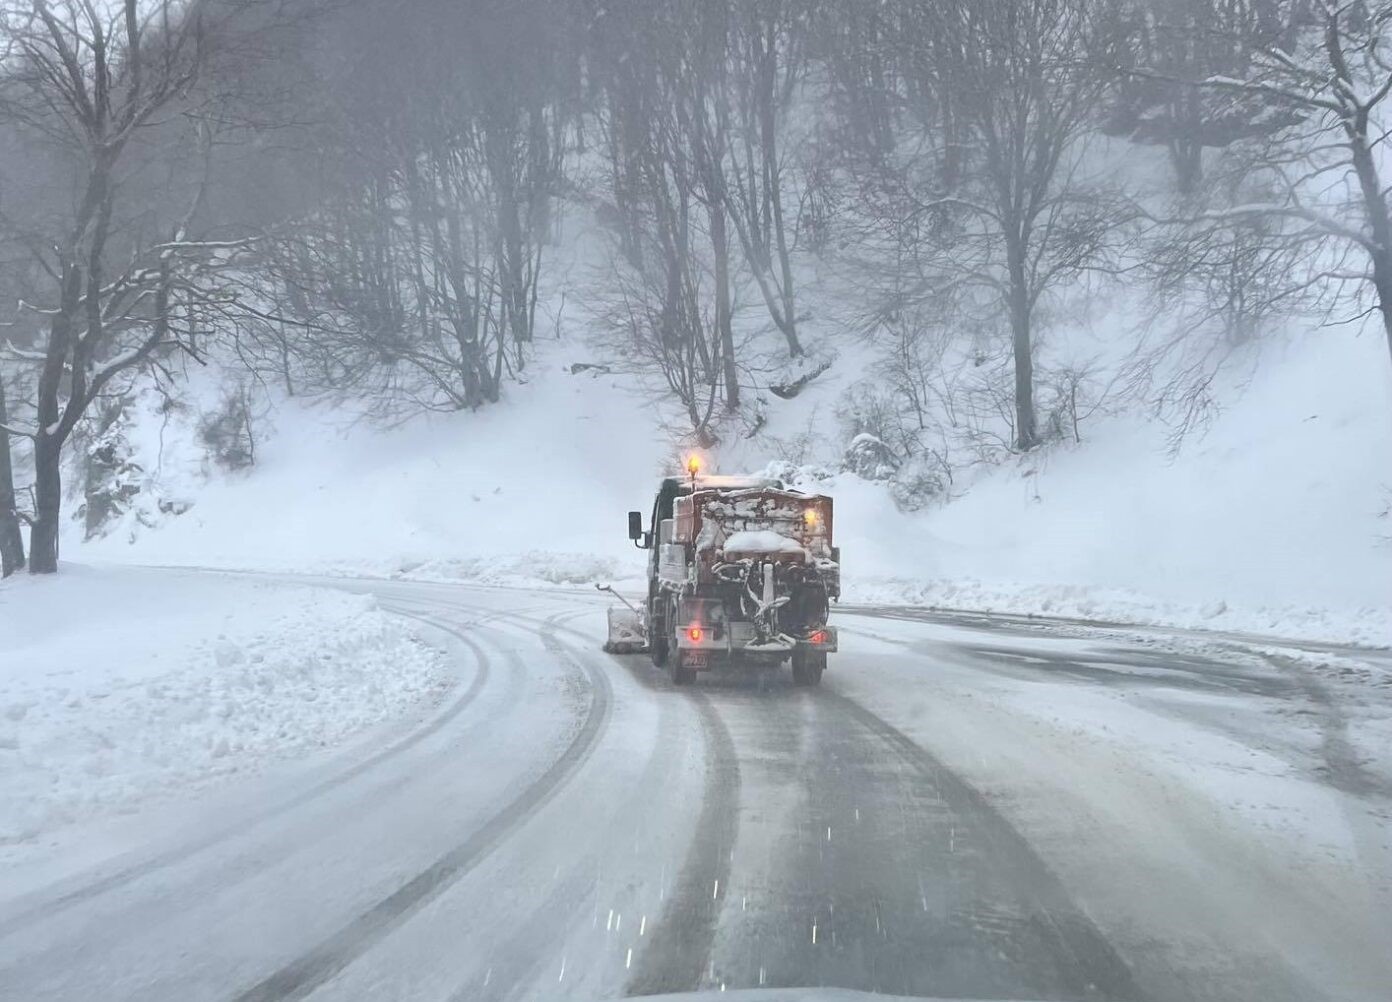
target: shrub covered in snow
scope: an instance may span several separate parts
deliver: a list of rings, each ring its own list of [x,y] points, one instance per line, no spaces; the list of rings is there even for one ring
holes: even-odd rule
[[[198,427],[198,434],[210,461],[220,468],[231,471],[241,470],[252,466],[255,461],[255,433],[250,393],[239,383],[225,390],[216,406],[201,416]]]
[[[102,535],[108,530],[110,524],[128,511],[141,491],[145,475],[143,468],[134,458],[118,413],[106,428],[89,443],[84,450],[85,472],[82,503],[74,514],[85,522],[84,537],[89,539]]]

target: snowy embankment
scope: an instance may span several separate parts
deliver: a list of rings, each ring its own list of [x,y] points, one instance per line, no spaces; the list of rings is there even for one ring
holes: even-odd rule
[[[1370,327],[1361,334],[1329,329],[1256,348],[1215,389],[1226,405],[1171,455],[1165,425],[1134,413],[1097,419],[1084,429],[1083,442],[1056,445],[998,465],[978,467],[954,483],[951,500],[910,515],[898,511],[879,487],[843,474],[825,484],[837,499],[837,532],[846,563],[847,599],[1253,633],[1289,638],[1392,645],[1392,373],[1380,332]]]
[[[1088,423],[1080,443],[1059,443],[1005,462],[964,471],[945,500],[912,514],[898,510],[883,487],[842,472],[818,479],[810,466],[807,486],[835,495],[846,601],[1067,618],[1381,646],[1392,645],[1392,374],[1380,331],[1325,330],[1253,348],[1214,384],[1225,405],[1172,452],[1169,426],[1136,413],[1120,413]],[[807,421],[815,414],[815,403],[798,400]]]
[[[1235,631],[1323,641],[1392,645],[1392,383],[1384,343],[1370,331],[1328,330],[1272,342],[1214,388],[1226,406],[1174,456],[1165,450],[1169,428],[1134,412],[1096,418],[1082,428],[1082,443],[1059,443],[1026,456],[964,470],[946,497],[916,512],[899,511],[885,486],[837,471],[842,439],[831,413],[846,384],[863,373],[846,358],[769,416],[766,439],[731,442],[711,457],[717,472],[751,471],[783,458],[781,444],[815,428],[797,459],[811,486],[835,495],[846,599]],[[151,405],[132,434],[139,464],[152,475],[136,508],[101,540],[68,546],[84,560],[452,580],[498,585],[584,587],[597,580],[640,587],[645,555],[625,539],[624,512],[649,507],[657,480],[678,456],[629,375],[567,371],[586,349],[563,341],[549,344],[505,402],[475,413],[426,417],[385,432],[322,409],[283,400],[265,422],[256,468],[246,475],[207,474],[193,436]],[[162,513],[162,498],[187,503],[184,515]]]
[[[30,841],[66,825],[115,813],[130,812],[166,795],[182,796],[222,778],[338,743],[357,732],[437,700],[451,682],[438,653],[414,638],[405,621],[380,611],[373,598],[324,589],[261,583],[210,575],[67,566],[55,579],[11,579],[0,590],[0,846]]]

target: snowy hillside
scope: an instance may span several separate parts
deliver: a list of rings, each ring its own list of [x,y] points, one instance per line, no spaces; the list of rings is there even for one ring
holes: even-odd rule
[[[885,487],[839,471],[844,438],[834,416],[838,398],[860,373],[854,359],[842,359],[793,401],[773,401],[764,433],[711,452],[716,470],[755,469],[768,465],[836,495],[849,601],[883,601],[1196,626],[1380,643],[1392,641],[1392,474],[1392,384],[1380,340],[1338,328],[1266,343],[1254,377],[1236,365],[1218,394],[1227,404],[1206,433],[1190,437],[1176,456],[1167,451],[1167,426],[1134,413],[1092,420],[1081,444],[1067,443],[977,471],[945,500],[911,513],[899,510]],[[573,336],[542,345],[526,379],[502,405],[475,413],[422,417],[391,431],[282,398],[269,403],[255,468],[241,474],[209,473],[190,426],[149,408],[130,434],[135,457],[150,475],[145,496],[106,537],[81,545],[74,530],[65,552],[69,559],[573,585],[640,577],[642,556],[623,537],[624,512],[648,507],[656,479],[678,461],[679,445],[653,421],[654,403],[633,377],[568,368],[591,357],[584,339]],[[192,504],[184,515],[159,514],[160,497]],[[788,464],[788,439],[803,435],[797,464]]]

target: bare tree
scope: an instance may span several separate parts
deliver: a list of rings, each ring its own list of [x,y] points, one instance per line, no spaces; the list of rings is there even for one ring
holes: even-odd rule
[[[729,26],[718,3],[703,8],[707,14],[698,27],[699,43],[699,72],[686,74],[687,115],[693,138],[697,196],[706,206],[713,260],[715,295],[714,315],[715,337],[720,355],[726,409],[733,412],[740,407],[740,386],[733,331],[732,278],[730,247],[727,224],[730,215],[729,188],[725,174],[725,165],[729,147],[728,113],[725,103],[727,81],[726,50]]]
[[[297,216],[280,224],[253,292],[262,314],[241,331],[249,355],[286,378],[291,367],[299,367],[295,382],[303,392],[356,393],[379,413],[400,416],[415,411],[472,409],[498,399],[508,375],[524,369],[535,323],[544,251],[553,234],[554,204],[565,182],[566,153],[571,137],[570,79],[546,64],[569,49],[561,8],[549,0],[507,3],[424,3],[405,18],[395,3],[366,3],[352,10],[334,42],[352,57],[322,84],[326,121],[314,132],[315,145],[333,154],[328,160],[304,156],[305,165],[316,171],[317,189]]]
[[[1262,94],[1207,91],[1178,81],[1205,79],[1212,76],[1243,77],[1252,69],[1253,44],[1286,44],[1289,36],[1269,5],[1229,0],[1144,0],[1134,3],[1119,3],[1111,13],[1116,22],[1110,29],[1130,41],[1115,53],[1121,62],[1114,84],[1114,102],[1103,131],[1164,148],[1174,171],[1177,190],[1183,197],[1199,193],[1204,176],[1204,150],[1224,148],[1249,137],[1266,135],[1294,122],[1291,112],[1274,106]]]
[[[860,150],[867,160],[876,163],[897,144],[902,95],[894,54],[901,39],[899,18],[910,5],[846,1],[824,5],[820,21],[820,30],[815,33],[815,55],[826,78],[825,93],[834,114],[828,117],[838,130],[837,145],[843,150]]]
[[[1311,293],[1332,302],[1372,299],[1368,311],[1378,311],[1392,353],[1392,226],[1383,164],[1390,136],[1382,120],[1392,88],[1392,56],[1387,52],[1392,3],[1336,3],[1329,0],[1292,0],[1269,5],[1280,29],[1250,40],[1251,64],[1246,75],[1184,79],[1149,70],[1153,76],[1200,90],[1265,102],[1288,113],[1292,123],[1235,151],[1235,167],[1250,198],[1169,220],[1187,226],[1198,239],[1208,239],[1214,230],[1246,226],[1249,236],[1264,231],[1264,241],[1302,264],[1285,285],[1283,297]]]
[[[0,117],[12,125],[11,139],[49,153],[61,184],[72,183],[76,200],[53,199],[23,219],[10,214],[4,221],[11,236],[23,242],[49,282],[44,300],[31,308],[47,327],[35,359],[38,370],[33,425],[6,431],[32,438],[35,499],[29,563],[32,573],[56,572],[62,491],[61,461],[64,445],[89,408],[112,380],[177,342],[170,320],[180,264],[193,250],[188,231],[203,189],[196,182],[181,215],[170,216],[163,232],[151,226],[150,203],[132,207],[122,199],[140,187],[139,172],[152,160],[152,144],[166,143],[165,171],[182,157],[174,148],[188,143],[188,132],[178,133],[176,118],[190,109],[189,95],[209,56],[218,25],[237,11],[211,3],[141,2],[101,5],[74,0],[18,0],[0,6],[0,30],[14,45],[0,81]]]
[[[621,333],[629,352],[662,378],[682,406],[697,442],[714,443],[712,421],[723,387],[731,409],[740,401],[731,322],[730,263],[725,223],[729,201],[722,165],[728,137],[723,99],[726,22],[723,7],[677,0],[630,10],[622,27],[629,39],[622,58],[605,67],[611,113],[606,122],[611,153],[610,183],[615,199],[629,201],[613,272],[618,293],[605,315],[606,324]]]
[[[806,69],[805,42],[811,7],[803,0],[733,0],[730,63],[726,100],[735,138],[729,145],[728,160],[722,159],[721,173],[729,177],[727,200],[745,257],[774,323],[786,340],[791,356],[801,355],[789,227],[784,207],[787,170],[782,142],[788,109]]]
[[[922,293],[941,295],[946,287],[975,286],[995,293],[1009,324],[1014,372],[1014,433],[1016,447],[1025,452],[1041,443],[1034,400],[1035,316],[1041,299],[1066,278],[1098,260],[1114,222],[1097,191],[1085,185],[1083,147],[1103,82],[1086,60],[1094,12],[1088,0],[979,0],[918,9],[902,33],[901,66],[923,127],[918,144],[906,154],[891,219],[926,271]]]
[[[4,374],[0,371],[0,577],[7,577],[24,567],[26,559],[14,486],[13,463],[10,445],[9,423]]]

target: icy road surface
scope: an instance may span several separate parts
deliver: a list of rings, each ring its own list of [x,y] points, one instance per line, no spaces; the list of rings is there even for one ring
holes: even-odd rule
[[[877,610],[838,610],[844,645],[818,689],[716,678],[679,691],[644,658],[602,655],[602,596],[390,582],[316,582],[374,594],[382,607],[417,620],[449,657],[457,682],[437,711],[354,746],[234,782],[193,802],[107,823],[0,873],[0,995],[7,999],[273,1000],[278,999],[601,999],[625,995],[808,986],[967,999],[1384,1000],[1392,996],[1392,666],[1385,653],[1243,648],[1233,640]]]

